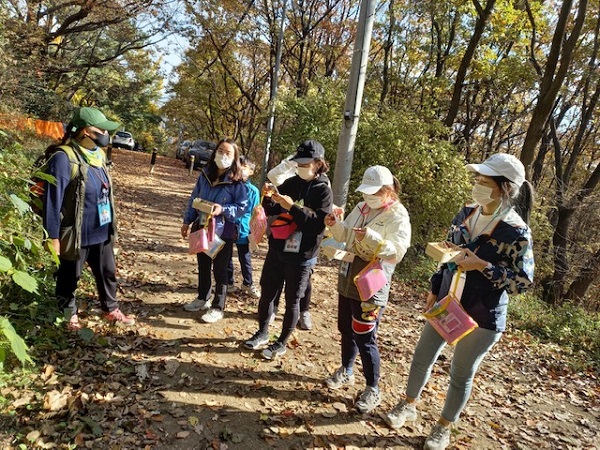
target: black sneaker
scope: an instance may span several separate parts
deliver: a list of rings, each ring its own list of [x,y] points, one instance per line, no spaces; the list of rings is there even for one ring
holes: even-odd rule
[[[244,347],[249,349],[256,350],[265,345],[269,343],[269,338],[268,334],[262,334],[259,330],[249,339],[244,342]]]
[[[263,350],[262,355],[265,359],[270,360],[274,359],[285,354],[287,350],[286,348],[286,344],[277,341],[270,345],[265,349]]]

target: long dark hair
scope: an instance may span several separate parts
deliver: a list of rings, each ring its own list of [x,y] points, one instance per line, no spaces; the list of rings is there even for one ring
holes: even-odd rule
[[[208,179],[213,183],[219,180],[219,169],[215,162],[215,156],[221,144],[226,143],[230,145],[234,148],[234,159],[232,164],[221,177],[223,179],[228,176],[231,181],[241,181],[243,177],[242,169],[240,163],[240,151],[238,146],[233,139],[225,138],[219,141],[214,149],[208,162],[204,170]]]
[[[498,186],[500,187],[502,195],[502,203],[504,207],[512,206],[526,224],[529,224],[533,207],[534,195],[534,190],[532,185],[525,179],[520,188],[515,184],[505,177],[501,176],[497,176],[495,177],[491,177]]]

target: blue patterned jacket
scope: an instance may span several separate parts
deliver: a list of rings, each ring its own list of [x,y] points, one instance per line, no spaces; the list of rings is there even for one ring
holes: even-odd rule
[[[467,272],[465,285],[461,299],[461,303],[464,308],[480,327],[501,332],[505,330],[508,300],[508,294],[517,294],[526,291],[533,284],[534,264],[531,231],[514,209],[509,210],[495,225],[492,229],[486,231],[471,241],[471,231],[468,226],[469,219],[477,210],[477,205],[467,205],[454,218],[448,234],[447,240],[459,246],[469,248],[479,257],[492,265],[480,272],[476,270]],[[431,292],[438,295],[439,300],[448,294],[453,275],[456,270],[456,265],[452,263],[441,264],[431,279]]]

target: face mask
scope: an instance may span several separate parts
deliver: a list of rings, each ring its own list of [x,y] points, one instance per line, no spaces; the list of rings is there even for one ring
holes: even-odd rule
[[[472,194],[472,198],[478,205],[483,206],[487,205],[494,201],[493,197],[492,199],[493,188],[491,188],[477,183],[473,185]]]
[[[384,198],[376,195],[368,194],[363,194],[363,198],[366,204],[372,209],[378,209],[383,207],[387,204],[386,203]]]
[[[314,179],[315,175],[312,168],[310,167],[297,167],[296,171],[299,177],[306,181]]]
[[[109,144],[109,137],[108,133],[101,134],[97,133],[96,133],[95,137],[91,138],[94,143],[99,147],[107,147]]]
[[[233,158],[229,158],[229,157],[221,153],[219,153],[215,155],[215,163],[219,169],[227,169],[231,166],[233,162]]]

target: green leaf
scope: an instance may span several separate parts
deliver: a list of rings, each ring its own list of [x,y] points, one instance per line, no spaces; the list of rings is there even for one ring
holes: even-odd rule
[[[6,272],[12,268],[12,264],[10,260],[8,258],[1,256],[0,257],[0,271],[2,272]]]
[[[79,330],[78,331],[78,336],[83,340],[87,342],[90,342],[93,338],[94,337],[94,333],[91,329],[87,328],[83,328]]]
[[[94,436],[98,437],[103,435],[103,430],[101,427],[97,422],[90,418],[86,417],[82,417],[83,422],[85,422],[88,426],[92,432]]]
[[[38,284],[37,280],[27,273],[22,271],[15,271],[12,275],[13,281],[23,289],[28,292],[33,293],[38,293]]]
[[[28,348],[23,339],[17,334],[9,320],[5,317],[0,317],[0,329],[10,343],[12,351],[22,364],[25,364],[25,362],[33,363],[33,361],[27,353]]]
[[[26,213],[30,211],[30,207],[28,203],[24,201],[16,195],[12,193],[9,197],[14,206],[18,210],[21,215],[25,215]]]
[[[45,172],[41,170],[37,171],[32,175],[36,178],[38,178],[41,180],[46,181],[52,184],[56,184],[56,178],[52,175]]]

